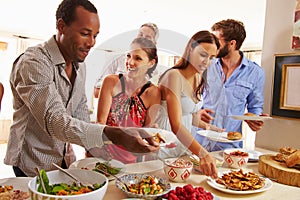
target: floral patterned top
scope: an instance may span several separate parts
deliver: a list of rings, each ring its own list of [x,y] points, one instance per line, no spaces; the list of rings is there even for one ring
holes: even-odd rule
[[[113,97],[112,99],[112,103],[106,124],[112,126],[135,127],[140,127],[144,126],[145,122],[147,108],[145,106],[143,102],[140,98],[141,94],[151,85],[150,81],[145,84],[137,95],[132,96],[128,96],[125,92],[125,85],[123,77],[122,79],[122,74],[119,75],[122,87],[122,91],[118,94]]]
[[[150,80],[142,87],[140,91],[137,95],[129,96],[125,93],[125,84],[123,74],[119,74],[119,78],[121,83],[122,89],[120,93],[116,95],[112,98],[112,102],[109,114],[107,120],[106,124],[111,126],[134,127],[143,127],[145,123],[147,109],[144,104],[140,97],[143,93],[151,84]],[[136,156],[127,151],[121,146],[112,144],[113,145],[107,145],[106,147],[110,154],[111,154],[112,158],[120,161],[124,163],[131,163],[136,162]]]

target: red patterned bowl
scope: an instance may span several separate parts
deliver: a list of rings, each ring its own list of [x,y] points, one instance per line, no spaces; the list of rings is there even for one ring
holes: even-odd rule
[[[233,168],[237,168],[237,169],[246,167],[247,163],[248,163],[249,155],[247,152],[242,149],[236,148],[232,149],[225,149],[223,153],[223,157],[225,162],[229,167]]]
[[[169,159],[165,159],[164,167],[164,171],[165,173],[171,181],[176,182],[185,182],[185,181],[190,175],[193,168],[193,164],[190,160],[186,160],[181,158],[171,158]]]

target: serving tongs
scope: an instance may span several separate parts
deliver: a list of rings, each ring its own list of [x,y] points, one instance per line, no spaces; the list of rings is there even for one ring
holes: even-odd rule
[[[84,184],[80,181],[79,181],[77,177],[76,177],[72,174],[67,171],[56,164],[54,163],[51,164],[53,165],[62,172],[69,176],[69,177],[73,179],[78,187],[88,187],[94,190],[94,186],[92,184],[84,183]]]
[[[38,167],[35,167],[35,170],[38,178],[40,182],[44,193],[47,194],[47,192],[44,181],[43,181],[40,171]]]
[[[130,189],[126,183],[121,180],[118,176],[111,174],[101,169],[97,168],[97,172],[98,171],[108,176],[112,176],[118,180],[122,185],[123,183],[123,185],[128,192],[130,191]]]

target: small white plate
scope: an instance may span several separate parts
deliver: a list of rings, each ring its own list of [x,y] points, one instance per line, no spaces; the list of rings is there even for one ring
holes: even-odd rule
[[[178,140],[176,136],[173,132],[162,129],[154,128],[142,128],[146,131],[154,135],[157,133],[158,133],[166,140],[166,144],[168,144],[174,142]],[[164,146],[163,144],[162,146]]]
[[[208,185],[209,185],[215,189],[216,189],[223,192],[233,194],[251,194],[263,192],[268,190],[271,189],[271,188],[273,184],[271,180],[267,178],[263,178],[265,179],[265,183],[263,187],[259,189],[255,190],[248,190],[242,191],[232,190],[225,187],[225,186],[218,183],[213,179],[209,177],[207,180]],[[219,177],[221,177],[223,175],[219,173]]]
[[[70,169],[75,168],[79,169],[86,168],[89,170],[91,170],[95,169],[95,166],[97,162],[107,162],[106,160],[100,158],[90,157],[89,158],[85,158],[80,160],[78,160],[72,163],[69,167]],[[126,169],[125,164],[117,160],[113,160],[109,161],[112,167],[119,168],[121,168],[121,171],[115,176],[119,176],[123,175]],[[111,176],[110,176],[106,178],[108,178],[108,180],[114,180],[115,178]]]
[[[258,151],[252,150],[242,149],[249,154],[249,157],[248,162],[258,162],[259,158],[260,155],[264,155],[262,153]]]
[[[130,174],[141,174],[145,173],[154,172],[162,169],[163,167],[163,162],[157,162],[157,160],[152,160],[148,161],[135,163],[126,164],[126,169],[125,173]]]
[[[254,116],[240,115],[242,116],[236,115],[230,115],[228,116],[236,120],[249,120],[258,121],[262,121],[270,119],[272,119],[272,117],[266,116]]]
[[[219,142],[224,142],[229,143],[238,142],[244,140],[244,138],[242,138],[238,140],[231,140],[227,139],[227,132],[218,132],[210,130],[200,130],[196,132],[198,133],[198,134],[202,136],[206,137],[211,140]]]

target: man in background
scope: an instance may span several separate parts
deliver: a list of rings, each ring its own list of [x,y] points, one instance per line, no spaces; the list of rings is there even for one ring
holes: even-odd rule
[[[217,127],[225,129],[227,132],[234,131],[242,133],[242,121],[233,119],[229,115],[244,115],[246,108],[249,113],[257,115],[262,115],[264,100],[264,91],[265,75],[262,67],[246,58],[244,54],[240,49],[246,37],[246,31],[243,23],[239,21],[231,19],[227,19],[216,23],[211,28],[213,32],[218,38],[221,45],[217,57],[212,64],[207,70],[207,84],[204,90],[203,97],[203,105],[205,109],[213,115],[213,117],[206,113],[202,114],[202,120],[210,122]],[[216,142],[202,136],[196,134],[196,137],[199,142],[210,151],[222,150],[226,148],[238,148],[243,146],[242,140],[241,142],[226,143]],[[253,131],[259,131],[263,125],[263,121],[245,121]]]

